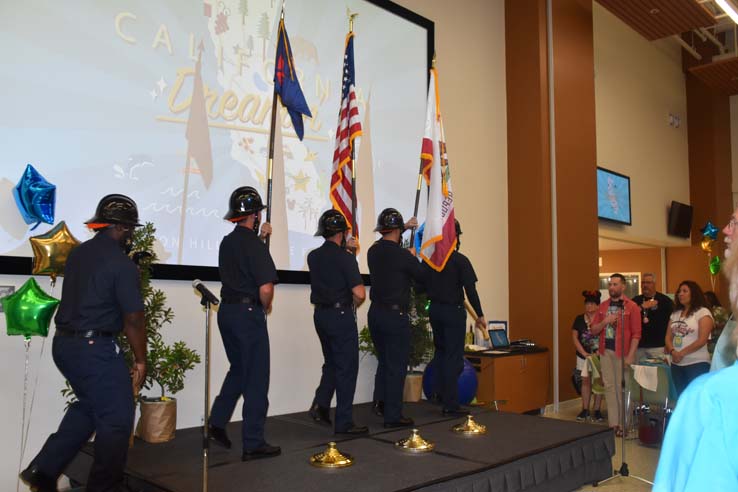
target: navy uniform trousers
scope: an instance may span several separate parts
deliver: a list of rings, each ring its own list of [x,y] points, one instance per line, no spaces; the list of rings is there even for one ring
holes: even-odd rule
[[[353,425],[352,408],[358,372],[358,337],[356,320],[352,309],[348,308],[318,308],[314,312],[314,324],[321,344],[324,360],[320,382],[315,394],[315,401],[320,407],[329,408],[335,390],[337,402],[335,421],[335,430],[339,432],[345,431]]]
[[[402,416],[402,403],[405,377],[409,360],[410,344],[410,328],[407,310],[394,310],[371,304],[368,315],[369,330],[376,350],[383,383],[379,391],[384,393],[374,396],[380,401],[384,401],[384,422],[390,423],[399,421]]]
[[[239,398],[244,397],[242,412],[242,437],[244,450],[251,450],[264,446],[264,426],[268,408],[268,395],[270,372],[270,351],[265,312],[260,306],[222,303],[218,312],[218,322],[219,328],[230,367],[222,385],[220,392],[214,401],[209,422],[216,427],[225,428],[230,420]]]
[[[52,353],[54,362],[62,374],[69,382],[78,400],[70,405],[62,420],[56,433],[50,435],[34,462],[41,472],[50,477],[58,477],[95,432],[94,460],[86,486],[88,492],[115,491],[123,479],[129,440],[133,428],[134,404],[131,377],[123,356],[118,347],[114,337],[104,337],[89,339],[56,336],[53,341]]]
[[[464,367],[464,348],[466,313],[462,305],[446,304],[431,302],[429,316],[434,338],[435,353],[434,357],[435,371],[435,383],[434,388],[438,391],[442,401],[444,410],[455,410],[459,408],[458,393],[458,379]]]

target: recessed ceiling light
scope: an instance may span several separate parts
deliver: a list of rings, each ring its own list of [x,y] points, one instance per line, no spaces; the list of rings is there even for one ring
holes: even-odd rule
[[[660,13],[660,9],[656,8],[652,8],[649,12],[651,15],[655,15]]]

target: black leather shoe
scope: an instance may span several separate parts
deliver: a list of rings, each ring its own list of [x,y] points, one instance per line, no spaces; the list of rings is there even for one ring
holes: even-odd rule
[[[272,446],[268,444],[263,445],[265,446],[251,450],[244,450],[242,454],[242,461],[246,461],[258,459],[268,458],[277,456],[281,454],[281,448],[278,446]]]
[[[379,416],[383,416],[384,408],[384,402],[382,401],[375,401],[374,403],[373,401],[372,411],[375,415]]]
[[[401,417],[399,420],[392,422],[384,422],[384,428],[392,428],[409,427],[414,425],[413,419],[405,417]]]
[[[335,435],[353,435],[355,436],[360,435],[364,435],[368,434],[368,426],[361,426],[353,425],[345,430],[339,431],[335,431]]]
[[[442,411],[442,415],[446,416],[461,417],[466,416],[470,414],[470,412],[471,411],[460,408],[456,409],[443,409]]]
[[[56,480],[40,472],[36,465],[32,464],[21,472],[19,476],[22,482],[30,488],[34,492],[58,492]]]
[[[225,429],[213,426],[212,424],[209,424],[208,429],[208,435],[209,439],[222,446],[227,449],[231,449],[232,443],[228,437]]]
[[[331,425],[330,412],[328,408],[322,407],[317,404],[313,404],[309,410],[309,415],[315,422],[324,424]]]

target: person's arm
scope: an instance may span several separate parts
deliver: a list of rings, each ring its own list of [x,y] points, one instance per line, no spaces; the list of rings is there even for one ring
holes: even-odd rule
[[[673,339],[673,335],[671,327],[672,321],[670,317],[667,327],[664,343],[664,350],[665,354],[670,354],[674,351],[673,342],[672,344]]]
[[[134,356],[134,363],[132,375],[133,383],[135,387],[140,388],[145,380],[147,369],[146,365],[147,341],[145,326],[145,319],[143,310],[138,312],[126,313],[123,316],[123,331],[132,349]]]
[[[630,334],[631,338],[629,350],[624,362],[629,366],[635,362],[637,349],[639,344],[642,332],[642,320],[640,307],[634,304],[631,304],[630,313]]]
[[[704,346],[707,342],[711,331],[714,325],[714,321],[712,317],[706,314],[698,321],[698,338],[694,342],[680,350],[673,352],[672,359],[676,362],[680,362],[685,356],[698,350]]]
[[[617,322],[617,317],[613,312],[603,317],[599,311],[598,311],[595,317],[594,323],[589,327],[593,335],[597,335],[609,324]]]
[[[579,333],[576,328],[572,328],[572,336],[574,345],[577,352],[579,354],[586,359],[590,355],[584,348],[581,344],[579,340]]]
[[[355,306],[358,307],[364,302],[366,297],[366,293],[365,288],[363,284],[355,285],[352,289],[352,295],[353,301]]]
[[[259,287],[259,299],[266,313],[270,313],[271,311],[274,294],[274,284],[270,282],[263,284]]]

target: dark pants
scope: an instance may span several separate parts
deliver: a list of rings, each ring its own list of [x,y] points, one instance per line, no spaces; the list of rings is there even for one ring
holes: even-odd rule
[[[223,303],[218,312],[218,322],[219,328],[230,367],[224,380],[219,394],[214,401],[209,422],[215,427],[224,428],[230,420],[239,397],[244,396],[242,412],[242,438],[244,450],[251,450],[264,446],[264,427],[268,406],[268,395],[270,371],[270,351],[265,312],[261,307],[242,304],[227,304]]]
[[[699,362],[701,363],[692,364],[684,366],[680,366],[673,364],[671,366],[672,379],[678,396],[684,391],[691,381],[695,379],[701,375],[709,372],[710,366],[708,362]]]
[[[458,379],[464,367],[464,350],[466,313],[462,305],[443,304],[432,301],[429,312],[430,321],[433,333],[435,350],[435,366],[436,382],[434,386],[439,392],[443,404],[443,408],[447,410],[455,410],[459,408],[458,393]]]
[[[371,304],[368,315],[369,328],[377,353],[378,363],[383,369],[383,383],[382,394],[377,395],[379,400],[384,402],[384,422],[389,423],[398,421],[402,416],[402,406],[404,383],[409,359],[410,343],[410,329],[408,315],[406,311],[393,310]]]
[[[55,364],[74,390],[77,400],[67,410],[56,433],[50,436],[33,462],[44,475],[57,478],[95,432],[94,459],[86,487],[87,492],[117,491],[122,484],[127,455],[129,439],[133,428],[134,406],[131,377],[123,355],[119,350],[114,338],[97,338],[91,339],[54,337],[52,353]]]
[[[314,312],[314,324],[321,343],[324,360],[321,379],[315,394],[314,402],[321,407],[329,408],[335,390],[337,401],[335,420],[335,431],[340,432],[345,431],[353,425],[352,408],[358,372],[358,335],[356,322],[353,311],[349,309],[323,308],[316,308]]]

